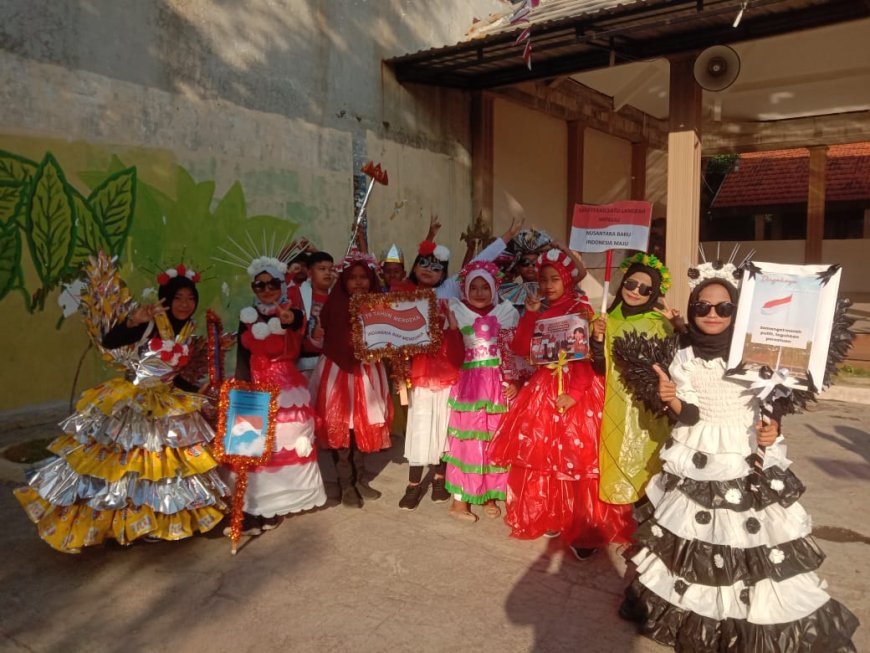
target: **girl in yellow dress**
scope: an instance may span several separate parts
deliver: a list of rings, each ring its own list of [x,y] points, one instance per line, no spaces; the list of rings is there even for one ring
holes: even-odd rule
[[[110,538],[126,545],[142,537],[148,540],[177,540],[212,529],[223,517],[222,497],[227,489],[216,473],[217,463],[206,448],[215,433],[198,411],[206,399],[176,375],[188,363],[198,297],[196,285],[200,275],[180,265],[159,274],[159,303],[133,309],[127,290],[110,261],[102,255],[88,266],[88,283],[82,301],[90,334],[106,360],[125,370],[124,375],[85,391],[76,407],[76,412],[61,423],[64,433],[48,447],[56,455],[32,471],[28,484],[14,493],[38,529],[40,537],[59,552],[79,553],[82,547],[99,544]]]

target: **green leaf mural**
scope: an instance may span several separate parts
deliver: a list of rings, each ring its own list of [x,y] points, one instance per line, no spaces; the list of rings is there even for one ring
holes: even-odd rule
[[[0,150],[0,181],[24,182],[30,180],[36,172],[39,165],[35,162],[15,154],[6,151]]]
[[[23,198],[26,197],[27,188],[25,182],[6,180],[0,180],[0,224],[5,225],[15,221],[22,207]]]
[[[72,197],[62,172],[57,162],[51,154],[47,154],[36,171],[31,183],[32,189],[28,205],[26,219],[28,244],[36,270],[43,284],[43,291],[54,288],[71,257],[75,236],[75,223]],[[44,292],[39,294],[41,307],[44,301]]]
[[[73,202],[76,219],[76,240],[73,253],[69,263],[69,272],[74,273],[87,261],[89,256],[97,254],[101,250],[110,251],[109,241],[101,225],[96,221],[93,211],[83,196],[74,190],[73,195]]]
[[[93,210],[97,222],[101,224],[107,239],[111,254],[120,255],[131,226],[136,196],[136,168],[128,168],[109,176],[98,186],[94,189],[88,201]]]
[[[15,286],[20,274],[21,242],[17,226],[11,225],[0,225],[0,300]]]

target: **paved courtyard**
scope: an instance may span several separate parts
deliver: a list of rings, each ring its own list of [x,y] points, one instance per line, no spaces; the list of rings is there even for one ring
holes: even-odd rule
[[[0,505],[0,651],[74,652],[131,651],[213,652],[324,651],[561,651],[646,653],[666,650],[640,637],[615,615],[623,586],[621,561],[615,548],[580,564],[556,540],[520,541],[510,539],[504,523],[483,518],[475,525],[450,520],[446,506],[427,499],[413,513],[397,509],[407,474],[398,438],[392,449],[371,459],[385,497],[356,511],[335,505],[289,519],[278,529],[246,542],[234,559],[229,553],[229,542],[218,533],[181,542],[100,547],[77,556],[58,554],[42,542],[12,495],[14,468],[3,467]],[[833,595],[852,609],[865,625],[869,622],[868,577],[870,570],[870,528],[865,514],[870,476],[870,405],[823,400],[813,412],[786,419],[793,468],[809,488],[801,502],[813,515],[817,538],[828,557],[821,570]],[[62,415],[49,413],[18,418],[0,426],[0,445],[53,433],[51,423]],[[859,651],[870,651],[867,626],[858,629],[855,642]],[[323,464],[325,476],[332,477],[331,465]]]

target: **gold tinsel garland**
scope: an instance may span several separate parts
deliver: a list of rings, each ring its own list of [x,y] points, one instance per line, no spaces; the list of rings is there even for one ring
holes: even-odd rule
[[[274,445],[279,388],[271,384],[257,384],[231,379],[222,382],[218,408],[218,425],[214,442],[214,450],[215,458],[225,464],[231,465],[237,477],[232,500],[232,509],[230,529],[231,544],[231,554],[236,554],[241,533],[243,514],[244,498],[248,483],[248,472],[250,468],[265,464],[271,459]],[[231,390],[240,390],[252,392],[261,392],[270,394],[268,426],[263,454],[258,457],[226,454],[224,443],[227,430],[227,416],[229,405],[229,395]]]

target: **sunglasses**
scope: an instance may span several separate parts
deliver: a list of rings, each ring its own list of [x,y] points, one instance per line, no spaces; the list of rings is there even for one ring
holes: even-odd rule
[[[418,265],[424,268],[428,268],[434,272],[440,272],[444,270],[444,266],[441,262],[436,259],[432,258],[422,258],[418,263]]]
[[[636,290],[642,296],[649,297],[653,292],[653,287],[640,282],[635,279],[626,279],[622,284],[624,288],[630,291]]]
[[[280,290],[282,286],[282,280],[274,278],[267,281],[260,281],[251,283],[251,287],[254,292],[264,292],[267,288],[273,290]]]
[[[715,310],[717,315],[724,318],[731,317],[735,311],[736,305],[729,301],[721,302],[715,305],[708,302],[701,301],[693,304],[695,315],[699,317],[704,317],[710,314],[711,310]]]
[[[536,262],[535,260],[531,259],[520,259],[517,263],[518,268],[519,267],[525,267],[534,266]]]

